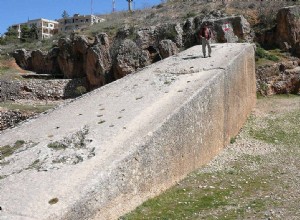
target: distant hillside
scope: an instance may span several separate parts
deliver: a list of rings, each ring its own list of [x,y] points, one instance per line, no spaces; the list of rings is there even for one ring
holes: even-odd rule
[[[251,26],[255,31],[259,32],[264,29],[274,26],[275,17],[279,9],[285,6],[300,4],[300,2],[290,1],[251,1],[253,2],[246,1],[232,0],[225,4],[220,1],[213,2],[197,0],[198,1],[186,0],[169,0],[164,3],[148,8],[131,12],[124,11],[101,15],[98,15],[106,19],[106,21],[101,23],[96,24],[87,29],[79,31],[77,32],[90,36],[94,36],[102,32],[107,33],[110,38],[113,38],[121,27],[125,25],[129,25],[132,27],[147,27],[152,25],[156,25],[164,23],[168,23],[183,22],[189,18],[197,16],[200,18],[216,17],[222,14],[233,15],[242,15],[247,19]],[[64,35],[60,34],[51,39],[39,41],[35,40],[31,42],[22,43],[15,40],[11,41],[6,41],[0,38],[0,53],[3,54],[9,53],[18,48],[49,50],[53,44]]]
[[[269,28],[275,25],[276,14],[280,8],[291,5],[300,4],[300,2],[290,1],[267,1],[263,2],[259,1],[241,1],[237,0],[225,1],[229,3],[223,4],[221,0],[213,2],[205,0],[192,1],[190,0],[169,0],[151,8],[141,10],[137,10],[131,13],[124,11],[99,16],[103,17],[107,20],[105,22],[99,23],[82,32],[86,34],[93,35],[100,32],[104,32],[109,35],[113,36],[119,28],[126,24],[135,27],[147,27],[152,25],[156,25],[164,23],[168,23],[183,22],[189,18],[197,16],[204,18],[216,17],[220,15],[243,15],[248,21],[252,27],[259,31],[261,29]]]

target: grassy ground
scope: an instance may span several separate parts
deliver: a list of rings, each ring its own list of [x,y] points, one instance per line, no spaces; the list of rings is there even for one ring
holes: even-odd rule
[[[18,142],[17,140],[13,146],[6,145],[4,146],[0,146],[0,166],[1,164],[1,160],[11,155],[17,150],[23,146],[25,142],[22,140],[18,140]]]
[[[299,157],[300,153],[300,96],[275,96],[273,97],[259,99],[257,106],[244,127],[233,143],[228,146],[225,150],[208,165],[192,173],[184,180],[161,195],[147,201],[130,213],[120,218],[128,220],[137,219],[299,219],[300,213],[299,205],[300,201],[300,177],[299,173],[300,165]]]
[[[267,50],[262,49],[264,48],[258,47],[256,49],[255,55],[256,63],[256,67],[267,65],[271,65],[276,63],[279,62],[285,62],[289,60],[290,56],[290,55],[284,52],[279,49]]]

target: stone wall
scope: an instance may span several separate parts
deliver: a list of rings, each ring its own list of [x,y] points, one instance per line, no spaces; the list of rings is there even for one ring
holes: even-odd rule
[[[87,91],[86,78],[80,79],[59,79],[47,80],[41,79],[19,80],[8,81],[2,80],[0,82],[0,101],[11,100],[25,99],[38,100],[43,100],[47,99],[52,100],[56,100],[76,97]]]
[[[15,110],[11,110],[3,111],[0,110],[0,131],[14,126],[18,123],[36,115],[37,114],[30,112],[32,113],[27,113]]]

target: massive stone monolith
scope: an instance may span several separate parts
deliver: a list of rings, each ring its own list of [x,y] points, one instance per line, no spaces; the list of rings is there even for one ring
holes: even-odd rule
[[[111,83],[25,123],[15,128],[4,131],[0,135],[1,150],[0,189],[1,219],[67,219],[71,220],[88,219],[114,219],[133,209],[147,199],[157,195],[183,178],[190,172],[209,162],[241,129],[256,101],[254,49],[251,44],[213,44],[212,58],[202,58],[200,45],[146,67],[141,71]]]

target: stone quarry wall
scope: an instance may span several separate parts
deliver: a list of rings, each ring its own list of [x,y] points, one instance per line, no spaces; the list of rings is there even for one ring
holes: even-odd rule
[[[3,192],[0,196],[3,211],[8,217],[25,216],[34,219],[115,219],[133,209],[147,199],[157,195],[183,178],[192,171],[207,163],[222,150],[239,131],[256,103],[256,94],[254,50],[251,44],[222,44],[213,46],[213,57],[204,59],[199,55],[200,47],[195,47],[146,68],[139,73],[128,76],[99,89],[30,123],[25,124],[21,127],[5,131],[0,137],[0,141],[4,144],[12,142],[12,134],[17,141],[29,129],[33,129],[27,139],[38,144],[19,153],[14,162],[21,160],[23,164],[34,164],[40,156],[52,152],[49,148],[44,152],[47,145],[47,139],[58,140],[68,133],[76,131],[75,127],[87,127],[90,133],[86,132],[87,149],[94,147],[92,156],[74,165],[60,164],[49,165],[39,164],[39,171],[26,168],[2,179],[0,183]],[[2,172],[12,172],[16,165],[9,164]],[[57,197],[57,204],[48,204],[49,199]],[[105,119],[97,123],[95,114]],[[42,129],[36,128],[36,124],[44,124]],[[59,153],[57,148],[53,155]],[[23,162],[31,158],[31,162]],[[65,148],[60,154],[65,154]]]

